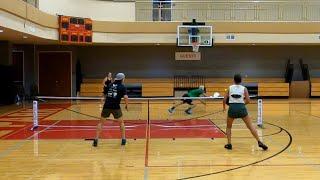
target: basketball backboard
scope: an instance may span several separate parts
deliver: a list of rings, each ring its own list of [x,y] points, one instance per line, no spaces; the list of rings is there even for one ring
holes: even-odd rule
[[[177,46],[186,47],[190,46],[191,47],[192,47],[194,43],[198,43],[200,47],[209,47],[213,46],[212,27],[213,26],[197,26],[185,25],[181,25],[177,27]]]

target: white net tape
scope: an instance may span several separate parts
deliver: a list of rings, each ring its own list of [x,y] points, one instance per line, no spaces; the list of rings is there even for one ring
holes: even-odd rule
[[[152,98],[129,98],[129,100],[175,100],[188,99],[192,99],[196,100],[198,99],[203,100],[201,99],[206,99],[210,100],[210,99],[214,100],[217,99],[217,100],[225,98],[223,96],[213,97],[214,96],[210,96],[208,97],[162,97],[156,98],[158,97]],[[93,97],[86,97],[82,96],[78,97],[65,97],[47,96],[37,96],[36,99],[41,101],[42,100],[79,100],[100,100],[105,98],[101,96]],[[249,97],[252,98],[258,98],[258,96],[254,95],[253,95]]]

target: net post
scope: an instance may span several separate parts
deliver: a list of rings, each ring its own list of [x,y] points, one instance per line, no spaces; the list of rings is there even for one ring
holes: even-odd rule
[[[34,100],[33,103],[33,127],[30,129],[33,131],[38,128],[38,101]]]
[[[262,98],[259,97],[258,100],[258,106],[257,121],[257,126],[261,128],[263,128],[263,103]]]

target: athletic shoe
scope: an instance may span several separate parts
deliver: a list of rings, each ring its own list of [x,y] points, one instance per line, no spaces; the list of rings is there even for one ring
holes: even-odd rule
[[[122,139],[121,144],[122,146],[126,145],[126,139]]]
[[[172,108],[168,109],[169,114],[170,113],[173,113],[175,111],[173,110],[175,109]]]
[[[192,110],[191,109],[187,109],[186,111],[185,109],[185,114],[186,112],[189,116],[190,115],[192,114]]]
[[[229,150],[232,150],[232,144],[227,144],[223,147]]]
[[[266,151],[268,148],[267,146],[260,141],[258,141],[258,146],[264,150]]]
[[[98,139],[94,139],[93,142],[92,146],[97,147],[98,145]]]

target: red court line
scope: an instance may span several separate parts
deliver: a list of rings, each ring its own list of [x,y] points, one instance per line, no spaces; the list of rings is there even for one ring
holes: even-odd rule
[[[8,137],[17,133],[20,133],[21,131],[27,129],[25,128],[31,129],[31,128],[33,124],[32,122],[31,124],[29,124],[23,127],[16,131],[14,131],[8,134],[6,134],[0,137],[0,139],[6,139]]]
[[[27,108],[25,107],[26,108],[22,108],[15,110],[14,110],[10,112],[0,115],[0,118],[7,118],[14,117],[16,116],[9,116],[14,114],[16,113],[20,113],[25,111],[30,110],[31,114],[32,112],[32,106],[31,106]],[[42,104],[40,105],[39,106],[39,110],[42,109],[49,109],[56,108],[54,109],[61,108],[65,108],[63,109],[70,107],[70,103],[68,106],[68,104],[64,104],[60,105],[62,104],[57,105],[53,104]],[[21,117],[22,116],[18,116],[16,117]]]
[[[28,109],[30,108],[19,108],[21,109],[17,109],[7,113],[2,114],[0,117],[1,118],[3,118],[12,114],[23,111]]]
[[[222,167],[231,167],[236,166],[234,167],[240,166],[244,166],[245,164],[212,164],[211,165],[207,164],[202,164],[204,165],[151,165],[147,167],[154,168],[168,168],[189,167],[215,167],[213,166]],[[259,167],[267,166],[271,167],[276,166],[320,166],[320,164],[256,164],[251,166],[261,166]]]
[[[145,156],[145,167],[148,167],[149,152],[149,148],[150,132],[150,121],[148,117],[148,119],[146,129],[146,141]]]
[[[226,136],[214,125],[206,119],[201,120],[190,120],[186,121],[172,120],[155,120],[148,123],[144,120],[125,120],[125,124],[128,130],[127,133],[127,138],[132,139],[142,139],[146,138],[148,144],[146,148],[148,148],[151,138],[164,138],[168,139],[175,138],[222,138]],[[42,120],[39,126],[38,130],[48,129],[39,135],[39,139],[86,139],[94,137],[98,120],[61,120],[57,123],[53,125],[52,124],[58,121],[50,120]],[[101,135],[101,138],[108,139],[117,139],[121,137],[119,129],[119,122],[111,121],[107,121],[104,125],[104,130]],[[31,135],[32,131],[23,128],[18,132],[11,133],[4,138],[8,139],[25,139],[29,135]]]

